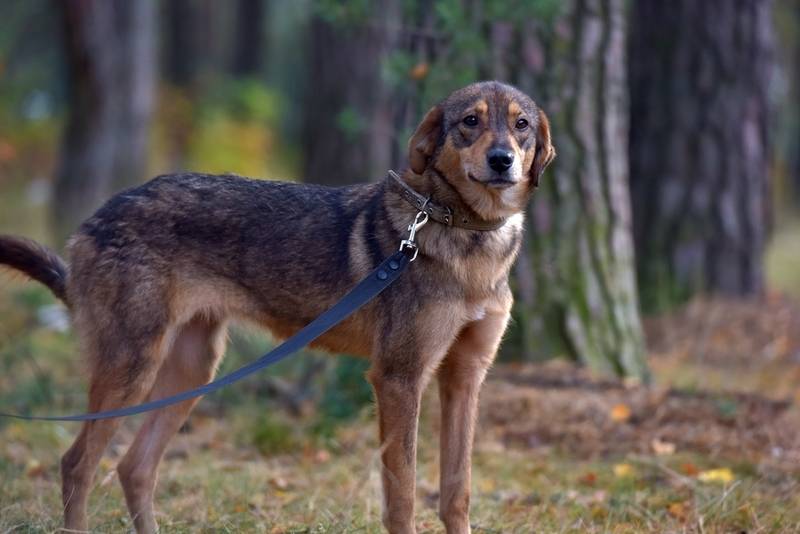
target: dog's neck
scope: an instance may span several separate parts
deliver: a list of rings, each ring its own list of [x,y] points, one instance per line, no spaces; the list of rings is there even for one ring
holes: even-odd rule
[[[428,169],[421,175],[415,173],[409,169],[405,172],[400,180],[416,192],[418,196],[428,198],[432,204],[449,210],[453,215],[453,221],[446,224],[471,229],[488,231],[496,229],[503,225],[506,217],[499,217],[491,219],[484,218],[474,210],[440,172],[434,169]]]

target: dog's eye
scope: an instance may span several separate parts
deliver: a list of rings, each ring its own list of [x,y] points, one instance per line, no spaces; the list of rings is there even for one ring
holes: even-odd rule
[[[515,125],[516,129],[519,130],[525,130],[528,126],[529,124],[527,120],[523,118],[519,119],[518,119]]]
[[[478,124],[478,118],[474,115],[469,115],[464,118],[462,122],[467,126],[472,127],[477,126]]]

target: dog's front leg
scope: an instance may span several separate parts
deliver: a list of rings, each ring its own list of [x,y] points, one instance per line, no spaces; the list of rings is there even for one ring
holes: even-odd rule
[[[441,408],[441,430],[440,451],[441,463],[440,486],[440,516],[445,525],[448,534],[470,534],[469,513],[471,469],[471,454],[478,403],[479,391],[487,370],[494,358],[509,316],[507,311],[487,314],[482,320],[471,323],[464,328],[449,351],[438,372]]]
[[[383,522],[390,534],[415,534],[414,512],[417,432],[420,401],[423,384],[423,375],[418,369],[397,369],[383,361],[379,361],[370,370],[369,377],[374,389],[377,402],[381,448],[383,489],[384,493]]]

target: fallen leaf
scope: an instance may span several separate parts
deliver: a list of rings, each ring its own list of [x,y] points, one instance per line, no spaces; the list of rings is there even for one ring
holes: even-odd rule
[[[698,475],[700,471],[698,467],[691,463],[688,462],[681,464],[680,469],[683,473],[689,476],[693,477]]]
[[[633,476],[635,474],[635,470],[633,466],[629,464],[624,463],[614,465],[613,470],[615,476],[619,478],[625,478]]]
[[[665,456],[674,454],[677,446],[673,443],[654,438],[651,442],[651,446],[655,454],[661,456]]]
[[[728,484],[734,480],[733,472],[728,468],[718,468],[700,472],[698,475],[698,479],[703,482]]]
[[[479,483],[479,485],[481,492],[486,493],[493,492],[496,488],[496,484],[494,479],[488,478],[483,478]]]
[[[281,477],[276,477],[271,479],[270,478],[270,482],[277,490],[284,490],[288,489],[289,485],[288,481]]]
[[[596,483],[597,479],[597,474],[591,471],[586,473],[579,478],[579,482],[584,485],[588,486],[592,486]]]
[[[681,502],[677,502],[670,504],[667,508],[668,513],[673,517],[685,523],[688,515],[687,507]]]
[[[606,519],[608,515],[608,510],[604,506],[596,505],[591,507],[591,513],[592,519],[596,520],[601,521]]]
[[[36,459],[29,459],[26,465],[26,475],[30,478],[35,478],[42,477],[45,472],[44,466]]]
[[[99,466],[101,470],[105,471],[110,470],[114,470],[116,467],[116,462],[109,458],[105,456],[103,456],[100,461]]]
[[[615,422],[625,422],[630,419],[631,415],[631,410],[627,405],[623,404],[616,404],[612,409],[610,413],[611,419]]]
[[[325,449],[320,449],[315,455],[314,460],[318,463],[324,463],[328,462],[331,458],[330,452]]]

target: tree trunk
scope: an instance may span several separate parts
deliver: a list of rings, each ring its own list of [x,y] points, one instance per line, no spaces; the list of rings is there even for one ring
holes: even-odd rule
[[[795,1],[787,6],[786,10],[791,18],[794,31],[791,37],[791,48],[788,59],[791,63],[786,70],[790,77],[788,81],[789,87],[788,102],[784,102],[784,110],[790,114],[788,131],[789,137],[789,146],[785,148],[787,155],[788,170],[795,204],[800,203],[800,2]]]
[[[658,0],[639,0],[633,3],[630,73],[631,111],[630,147],[635,240],[637,245],[639,282],[647,308],[663,307],[701,291],[744,296],[763,290],[762,260],[769,212],[768,177],[768,84],[774,60],[770,0],[677,0],[669,3]]]
[[[195,45],[195,29],[197,25],[195,3],[191,0],[170,0],[162,4],[163,23],[164,27],[163,34],[164,45],[162,49],[163,76],[174,85],[186,87],[190,86],[194,81],[197,69],[195,64],[198,59],[199,52]]]
[[[57,3],[63,15],[66,59],[70,79],[69,116],[63,137],[61,158],[56,179],[53,212],[56,234],[59,239],[65,238],[112,193],[140,181],[146,169],[148,132],[154,94],[154,3],[150,0],[131,2],[124,0],[64,0]]]
[[[528,215],[527,237],[515,271],[517,303],[515,310],[517,343],[528,358],[561,354],[575,358],[598,370],[647,379],[647,372],[637,298],[628,188],[627,129],[627,103],[625,67],[625,0],[573,0],[563,3],[552,21],[535,21],[517,37],[521,42],[513,44],[506,39],[495,40],[503,48],[519,51],[517,79],[518,86],[532,95],[549,115],[558,157],[543,177],[540,190],[535,193]]]
[[[264,47],[265,41],[264,28],[265,24],[266,0],[238,0],[232,73],[237,76],[257,76],[261,70],[263,57],[265,52]]]
[[[393,110],[389,88],[381,79],[383,60],[396,41],[401,11],[399,0],[381,0],[372,6],[364,16],[350,21],[332,20],[319,14],[314,15],[310,23],[309,73],[308,82],[309,94],[305,101],[303,133],[304,170],[303,180],[310,183],[337,185],[373,180],[381,177],[392,163],[394,137]]]

